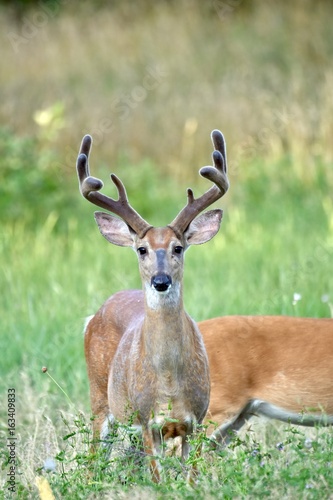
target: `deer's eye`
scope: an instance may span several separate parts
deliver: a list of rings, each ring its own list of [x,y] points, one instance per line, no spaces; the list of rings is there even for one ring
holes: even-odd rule
[[[183,250],[183,247],[181,246],[176,246],[174,249],[174,253],[179,254],[181,254]]]
[[[139,247],[137,250],[138,253],[142,256],[146,254],[147,253],[147,249],[144,247]]]

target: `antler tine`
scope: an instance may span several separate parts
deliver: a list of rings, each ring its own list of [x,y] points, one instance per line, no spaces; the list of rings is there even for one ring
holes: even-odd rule
[[[82,196],[92,203],[113,213],[120,217],[142,238],[147,231],[152,227],[132,208],[128,201],[126,190],[122,182],[115,174],[111,174],[111,179],[115,185],[118,191],[118,200],[115,200],[98,192],[103,188],[103,183],[101,180],[91,176],[89,166],[89,156],[93,138],[89,135],[85,135],[82,141],[79,154],[77,160],[77,170],[79,181],[79,186]]]
[[[195,200],[192,189],[188,189],[187,194],[187,205],[181,210],[177,216],[169,226],[177,233],[183,233],[195,217],[201,212],[223,196],[227,191],[229,187],[229,182],[227,176],[226,143],[223,134],[218,130],[212,130],[211,137],[215,149],[212,156],[214,166],[206,166],[201,168],[199,172],[201,176],[203,176],[215,184],[204,194]]]
[[[90,176],[89,163],[89,156],[91,148],[92,142],[92,137],[89,135],[85,135],[83,139],[81,145],[79,155],[77,159],[77,170],[79,181],[79,186],[81,194],[86,198],[89,199],[89,195],[91,191],[96,191],[100,190],[103,186],[103,182],[96,178]]]

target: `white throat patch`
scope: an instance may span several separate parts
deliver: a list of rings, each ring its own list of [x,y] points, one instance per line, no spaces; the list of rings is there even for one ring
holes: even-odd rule
[[[174,307],[178,305],[180,298],[180,285],[181,284],[177,283],[170,286],[166,291],[162,292],[157,291],[155,288],[147,284],[145,287],[145,293],[147,305],[151,310],[157,310],[161,308],[170,307]]]

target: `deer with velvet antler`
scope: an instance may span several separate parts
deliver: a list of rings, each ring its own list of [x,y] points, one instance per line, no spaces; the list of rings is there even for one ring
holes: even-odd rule
[[[102,235],[113,244],[133,248],[137,255],[143,291],[131,290],[121,292],[109,298],[87,325],[85,336],[85,353],[89,377],[92,412],[96,417],[94,424],[94,435],[102,441],[106,439],[115,421],[126,423],[135,414],[135,424],[141,426],[145,452],[154,456],[163,455],[164,443],[168,438],[181,437],[182,459],[189,456],[189,440],[205,417],[209,403],[210,389],[209,365],[205,348],[199,328],[186,312],[183,305],[183,278],[184,252],[192,245],[203,244],[215,236],[219,229],[223,211],[216,209],[199,214],[225,194],[228,188],[225,143],[221,133],[216,130],[211,133],[215,149],[212,155],[214,166],[203,167],[199,172],[214,184],[198,199],[194,198],[192,190],[188,189],[188,203],[167,227],[152,227],[129,204],[124,185],[113,173],[110,177],[118,189],[119,199],[115,200],[100,193],[102,182],[90,176],[88,161],[92,141],[90,136],[84,136],[77,164],[81,193],[90,202],[111,212],[119,217],[102,212],[95,212],[95,218]],[[159,463],[152,457],[151,466],[154,481],[160,481]]]

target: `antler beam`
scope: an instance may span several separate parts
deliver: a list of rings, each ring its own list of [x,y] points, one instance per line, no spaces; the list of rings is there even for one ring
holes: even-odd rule
[[[101,180],[91,176],[89,166],[89,156],[93,138],[89,135],[85,135],[82,141],[79,154],[77,160],[77,170],[79,181],[79,186],[82,196],[92,203],[102,208],[110,211],[120,217],[142,238],[151,227],[131,206],[128,201],[125,187],[119,178],[115,175],[111,173],[111,179],[115,185],[118,191],[119,199],[115,200],[98,192],[103,188],[103,183]]]
[[[227,191],[229,187],[229,182],[227,176],[227,170],[226,147],[224,136],[219,130],[214,130],[211,134],[212,141],[215,149],[212,155],[214,166],[206,166],[201,168],[199,172],[201,176],[203,176],[215,184],[204,194],[195,200],[192,189],[187,189],[187,204],[179,213],[169,226],[177,233],[183,233],[197,215],[224,195]]]

